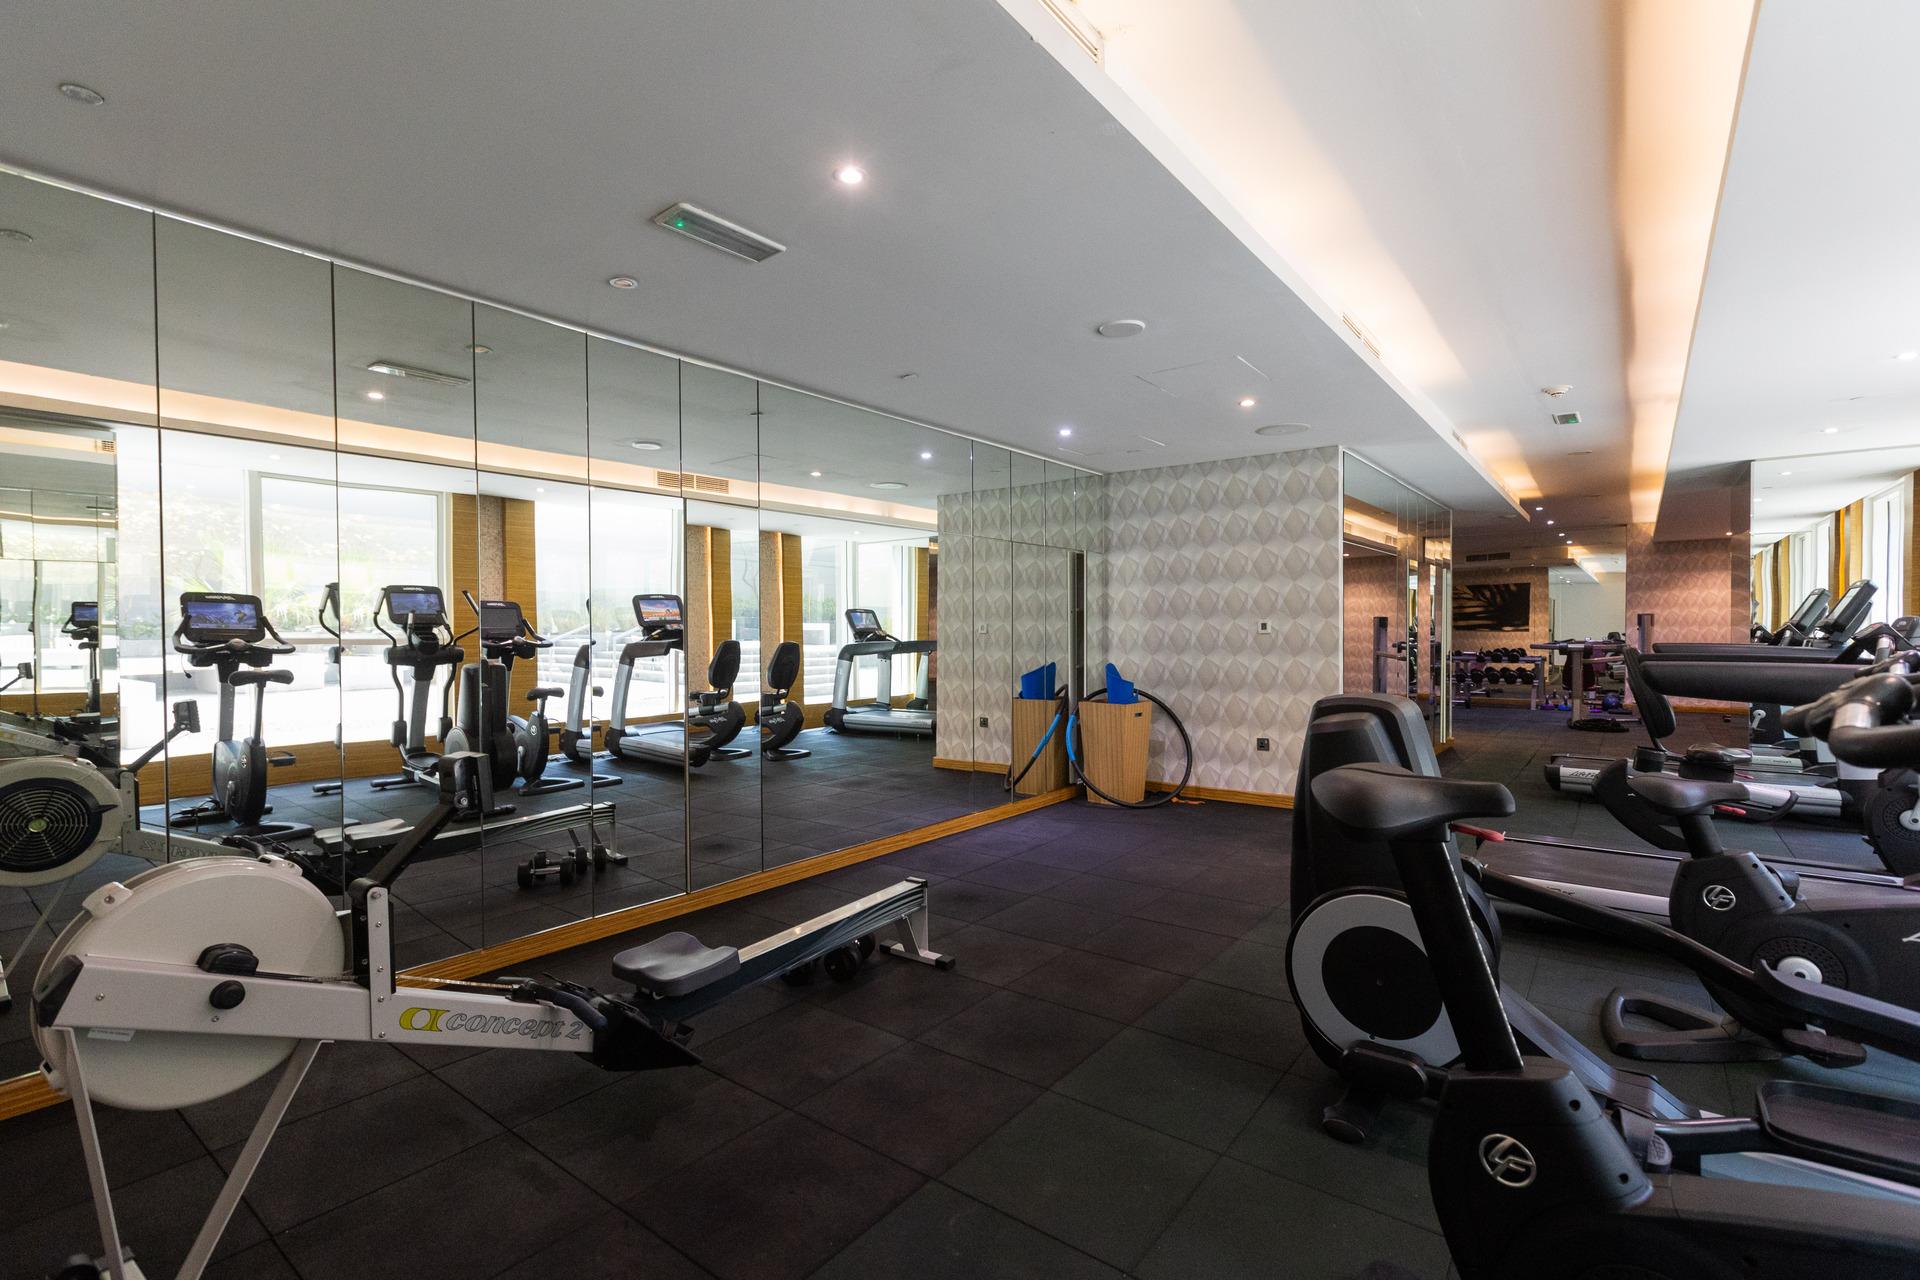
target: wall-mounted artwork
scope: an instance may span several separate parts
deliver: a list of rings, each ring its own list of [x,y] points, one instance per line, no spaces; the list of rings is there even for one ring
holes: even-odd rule
[[[1530,630],[1531,602],[1531,584],[1524,582],[1492,583],[1455,584],[1453,598],[1453,621],[1455,632],[1526,632]]]

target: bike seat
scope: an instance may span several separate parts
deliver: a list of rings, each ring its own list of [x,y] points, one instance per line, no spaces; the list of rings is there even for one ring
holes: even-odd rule
[[[1510,816],[1516,811],[1512,793],[1500,783],[1451,779],[1415,774],[1398,766],[1386,764],[1361,764],[1338,767],[1313,779],[1311,786],[1313,798],[1334,820],[1354,829],[1389,838],[1406,835],[1465,818]]]
[[[294,680],[293,672],[282,669],[238,671],[228,678],[228,683],[235,687],[270,684],[289,684]]]
[[[1724,769],[1740,769],[1751,765],[1753,757],[1752,752],[1748,750],[1709,744],[1698,744],[1688,747],[1682,758],[1685,763]]]
[[[1720,805],[1740,805],[1749,798],[1748,788],[1743,784],[1732,782],[1702,781],[1665,775],[1639,774],[1628,777],[1628,786],[1636,796],[1657,812],[1669,817],[1681,817],[1706,813]]]
[[[737,971],[740,967],[738,950],[732,947],[708,948],[691,934],[675,932],[617,954],[612,961],[612,972],[618,978],[632,983],[641,994],[657,998],[670,998],[686,995]]]

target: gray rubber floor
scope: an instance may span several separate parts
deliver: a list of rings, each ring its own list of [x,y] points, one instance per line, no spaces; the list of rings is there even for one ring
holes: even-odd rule
[[[906,1276],[928,1279],[1351,1277],[1378,1260],[1436,1280],[1451,1270],[1426,1189],[1423,1113],[1391,1110],[1374,1146],[1346,1147],[1320,1133],[1316,1116],[1338,1087],[1304,1043],[1286,985],[1288,813],[1214,803],[1127,815],[1071,803],[671,923],[710,942],[743,943],[911,873],[931,880],[935,946],[959,959],[946,973],[877,957],[849,986],[760,987],[713,1011],[694,1036],[703,1066],[621,1077],[557,1055],[330,1047],[230,1232],[215,1272],[222,1280],[639,1277],[661,1280]],[[260,1098],[255,1091],[183,1113],[107,1115],[128,1235],[159,1274],[168,1274]],[[71,1118],[58,1109],[0,1125],[0,1159],[23,1176],[0,1202],[0,1269],[23,1278],[90,1238],[91,1222]],[[1578,938],[1509,929],[1505,977],[1580,1036],[1593,1037],[1599,1001],[1622,980],[1704,1000],[1690,978],[1634,955]],[[1560,733],[1553,716],[1463,717],[1449,770],[1514,778]],[[1669,1067],[1661,1077],[1701,1106],[1736,1111],[1765,1074],[1830,1078],[1801,1064]],[[542,970],[605,984],[610,957],[643,933],[542,960]],[[1920,1072],[1876,1058],[1849,1081],[1920,1098]],[[1525,792],[1519,821],[1574,822]]]

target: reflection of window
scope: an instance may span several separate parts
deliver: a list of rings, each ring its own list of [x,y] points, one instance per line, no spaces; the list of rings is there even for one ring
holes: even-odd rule
[[[589,637],[588,576],[590,557],[589,523],[586,506],[548,502],[534,504],[535,532],[534,540],[536,595],[532,607],[537,627],[554,645],[538,653],[538,684],[565,688],[570,678],[574,656]]]
[[[1889,621],[1905,612],[1904,549],[1907,520],[1907,487],[1904,483],[1870,500],[1866,505],[1866,575],[1880,588],[1875,596],[1873,620]]]
[[[609,490],[595,490],[590,501],[590,569],[594,683],[606,691],[594,705],[603,714],[614,689],[612,682],[621,646],[636,636],[633,596],[648,593],[684,594],[680,573],[682,514],[680,501]],[[640,658],[634,669],[627,708],[629,718],[679,713],[683,677],[673,672],[680,659]]]
[[[730,540],[732,619],[732,637],[741,643],[740,687],[743,691],[758,688],[758,677],[755,673],[761,671],[759,573],[758,540],[751,531],[736,531]]]
[[[843,618],[845,584],[841,573],[847,544],[839,541],[804,535],[801,540],[802,558],[802,606],[803,646],[805,662],[804,691],[809,700],[824,702],[831,691],[837,655],[845,629]]]

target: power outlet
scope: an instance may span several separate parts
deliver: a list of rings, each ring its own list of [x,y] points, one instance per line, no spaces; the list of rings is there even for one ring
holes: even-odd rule
[[[1262,635],[1270,635],[1274,633],[1274,627],[1271,621],[1265,620],[1259,620],[1256,625],[1256,633]]]
[[[980,716],[978,719],[978,727],[984,729],[990,727],[988,716]]]
[[[1271,739],[1267,737],[1258,737],[1256,740],[1256,750],[1262,752],[1267,752],[1271,750]]]

